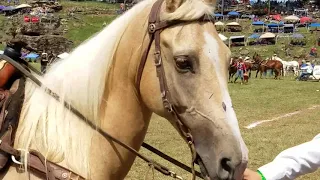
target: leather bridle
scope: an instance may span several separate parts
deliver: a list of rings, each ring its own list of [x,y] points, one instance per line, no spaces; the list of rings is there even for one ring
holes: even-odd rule
[[[176,106],[173,105],[166,79],[161,52],[160,39],[160,35],[161,31],[173,25],[189,22],[189,21],[173,20],[175,21],[160,21],[160,12],[161,6],[164,0],[157,0],[154,4],[149,15],[148,29],[149,39],[150,39],[147,47],[144,52],[139,65],[138,70],[136,82],[136,87],[140,90],[140,83],[142,76],[143,71],[151,46],[154,40],[155,47],[154,58],[154,62],[156,69],[157,76],[159,80],[160,90],[163,105],[167,112],[171,114],[175,122],[176,127],[178,128],[179,132],[185,139],[190,149],[192,157],[192,161],[191,163],[193,178],[191,179],[195,179],[195,174],[194,165],[196,162],[197,152],[196,154],[193,138],[191,134],[190,129],[184,124],[176,110]],[[212,21],[209,16],[205,15],[200,18],[194,21],[201,21],[199,20],[208,21]]]
[[[176,106],[173,106],[165,76],[165,73],[161,56],[160,37],[161,31],[168,27],[182,23],[191,22],[189,21],[182,21],[178,20],[170,21],[160,21],[160,12],[161,6],[164,0],[159,0],[154,3],[149,16],[148,33],[150,38],[149,43],[142,56],[138,69],[136,81],[136,87],[140,90],[140,83],[144,67],[153,41],[155,42],[154,63],[155,63],[157,76],[159,80],[162,100],[163,105],[167,112],[171,114],[180,133],[188,143],[192,156],[191,168],[159,151],[146,143],[141,144],[146,148],[183,169],[192,173],[193,174],[192,179],[194,180],[196,176],[203,178],[199,172],[194,170],[194,165],[196,162],[197,155],[195,149],[192,135],[189,128],[184,124],[176,110]],[[67,169],[47,160],[38,152],[34,150],[30,150],[29,156],[30,162],[28,162],[31,171],[35,170],[43,176],[50,180],[61,179],[67,179],[63,176],[68,173],[70,177],[76,177],[79,179],[84,179],[83,177]],[[174,178],[183,179],[161,164],[157,163],[136,151],[136,150],[115,138],[97,126],[69,103],[65,101],[62,101],[65,107],[73,113],[89,126],[101,134],[105,138],[113,141],[145,161],[151,166],[163,174]],[[46,93],[47,93],[61,103],[61,99],[58,94],[46,87],[30,72],[28,68],[22,65],[9,57],[5,55],[0,55],[0,59],[4,59],[11,64],[24,75],[32,80],[36,84],[41,87],[44,87]],[[4,151],[16,158],[21,157],[21,152],[6,144],[0,142],[0,150]],[[194,21],[212,21],[209,16],[206,15]],[[36,69],[30,69],[38,74]]]

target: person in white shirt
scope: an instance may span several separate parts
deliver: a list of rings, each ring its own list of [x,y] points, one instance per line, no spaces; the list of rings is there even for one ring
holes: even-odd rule
[[[310,173],[315,172],[320,166],[320,134],[319,134],[310,141],[290,148],[283,151],[271,162],[259,168],[256,172],[248,169],[244,172],[243,180],[292,180],[300,176]]]

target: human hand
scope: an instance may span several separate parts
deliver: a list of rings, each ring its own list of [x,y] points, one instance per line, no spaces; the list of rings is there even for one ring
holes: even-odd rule
[[[243,178],[243,180],[260,180],[262,179],[260,175],[255,171],[253,171],[247,168],[244,173]]]

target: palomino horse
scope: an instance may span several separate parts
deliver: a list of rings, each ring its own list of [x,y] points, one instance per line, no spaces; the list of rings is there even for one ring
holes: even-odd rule
[[[165,118],[178,128],[174,117],[164,108],[162,98],[167,92],[161,92],[156,70],[159,64],[154,64],[155,54],[159,59],[159,52],[155,52],[154,42],[151,45],[142,74],[140,86],[136,83],[140,64],[144,51],[149,45],[148,26],[148,19],[154,0],[145,0],[136,5],[94,36],[75,49],[69,57],[54,64],[41,79],[45,85],[60,95],[62,100],[66,100],[105,131],[134,149],[139,150],[147,131],[151,116],[153,112]],[[241,136],[236,116],[227,87],[227,74],[230,57],[230,51],[220,39],[212,22],[199,19],[205,15],[211,15],[215,7],[216,1],[180,0],[165,0],[160,9],[160,17],[162,21],[180,22],[162,30],[159,41],[161,49],[161,62],[165,71],[166,85],[170,93],[172,104],[180,119],[190,131],[193,139],[196,152],[202,165],[201,172],[213,179],[240,179],[247,163],[247,149]],[[26,153],[30,149],[35,149],[44,155],[47,159],[71,170],[87,179],[100,180],[107,180],[124,179],[131,167],[136,156],[122,147],[102,137],[97,131],[93,130],[56,100],[28,80],[26,85],[25,100],[23,106],[15,140],[14,147]],[[41,179],[26,168],[24,172],[11,166],[6,174],[2,174],[3,179]]]
[[[275,78],[273,79],[278,79],[278,78],[282,70],[282,76],[283,74],[283,66],[281,62],[277,60],[263,60],[261,56],[256,53],[255,53],[253,57],[254,62],[254,66],[258,66],[258,69],[256,73],[256,79],[258,74],[260,71],[260,78],[262,78],[262,74],[267,72],[268,69],[274,70],[275,72]]]

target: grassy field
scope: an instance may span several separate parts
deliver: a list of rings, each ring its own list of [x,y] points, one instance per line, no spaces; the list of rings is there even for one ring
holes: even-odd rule
[[[249,149],[249,168],[255,169],[273,160],[278,153],[285,149],[310,140],[320,132],[320,107],[313,109],[307,109],[315,105],[320,105],[320,91],[315,91],[320,89],[320,83],[316,82],[297,82],[288,77],[283,80],[263,79],[251,79],[249,85],[229,84],[229,89],[233,103],[239,122],[243,137]],[[151,144],[185,163],[189,163],[190,159],[189,150],[177,133],[166,120],[158,116],[154,115],[145,141]],[[143,179],[147,171],[148,166],[138,158],[126,179]],[[244,128],[249,124],[257,121],[270,119],[296,111],[302,111],[293,116],[266,123],[251,129]],[[150,156],[171,168],[179,174],[186,178],[191,175],[157,157],[146,150],[142,149],[142,153]],[[316,180],[320,175],[320,171],[302,177],[299,179],[308,180]],[[169,179],[157,172],[155,172],[155,179]]]

